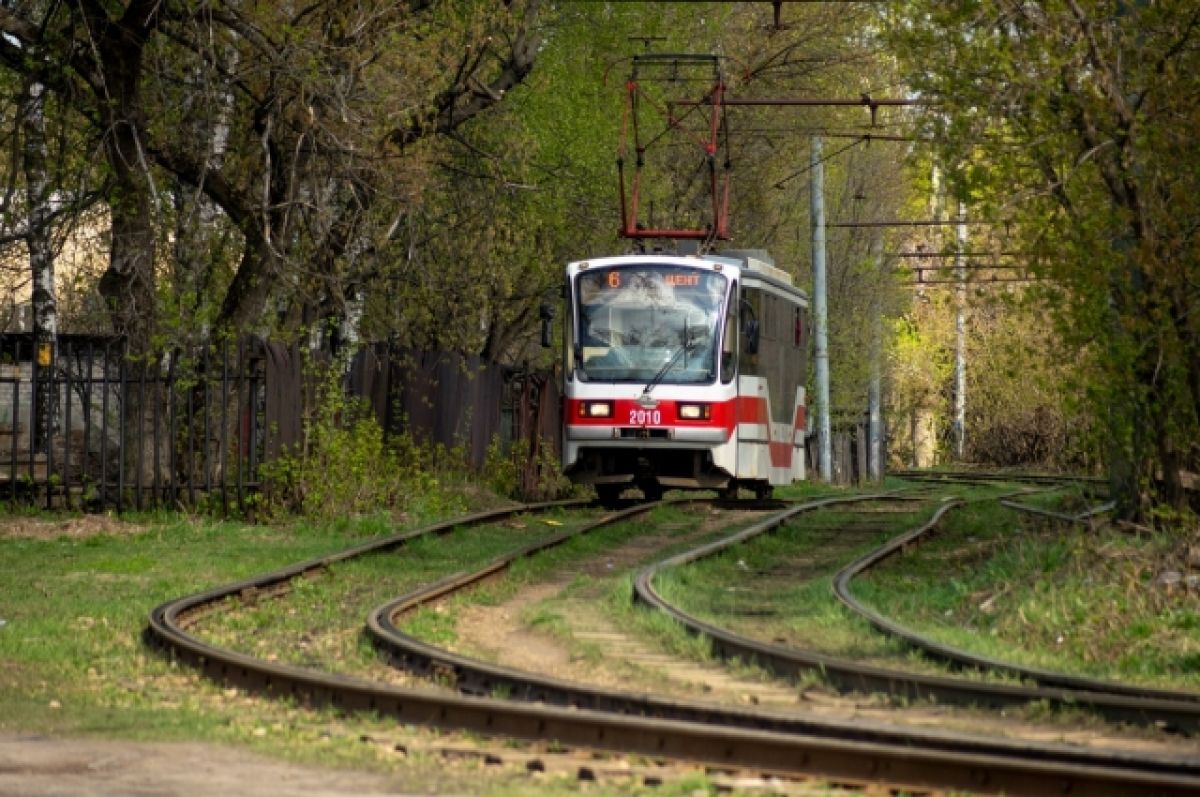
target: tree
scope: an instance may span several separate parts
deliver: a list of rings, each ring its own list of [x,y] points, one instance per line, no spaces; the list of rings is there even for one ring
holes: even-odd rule
[[[1012,246],[1029,251],[1035,271],[1059,287],[1044,291],[1045,305],[1067,343],[1093,352],[1103,374],[1089,389],[1097,417],[1102,419],[1108,443],[1107,465],[1115,495],[1125,516],[1144,515],[1157,500],[1178,508],[1186,504],[1182,472],[1200,461],[1200,307],[1198,254],[1200,157],[1188,139],[1199,114],[1194,100],[1200,56],[1197,37],[1200,13],[1192,3],[1062,2],[1022,3],[1006,0],[962,4],[914,3],[889,20],[892,42],[907,64],[912,86],[937,104],[926,116],[922,130],[936,139],[940,160],[956,168],[956,190],[992,217],[1014,221]]]
[[[198,308],[202,328],[212,334],[273,327],[263,312],[272,301],[284,315],[312,321],[353,292],[354,272],[386,243],[388,221],[404,213],[418,192],[421,141],[452,130],[496,104],[529,73],[537,50],[537,0],[508,4],[484,2],[448,5],[419,2],[312,3],[298,10],[278,4],[136,0],[117,5],[87,0],[75,4],[47,3],[0,10],[0,64],[31,81],[36,75],[98,133],[105,157],[111,229],[109,265],[99,286],[109,305],[114,331],[127,336],[136,355],[161,348],[157,298],[161,241],[173,226],[172,213],[202,206],[207,235],[219,239],[234,234],[239,245],[233,262],[194,260],[186,289],[209,306]],[[172,191],[188,201],[168,202]]]

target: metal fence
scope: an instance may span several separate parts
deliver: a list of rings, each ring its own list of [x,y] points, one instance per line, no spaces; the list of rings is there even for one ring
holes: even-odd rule
[[[197,355],[179,353],[150,362],[131,360],[121,339],[60,335],[54,357],[40,363],[32,335],[4,335],[0,337],[0,498],[33,502],[50,507],[114,507],[120,510],[213,501],[223,509],[242,504],[259,485],[258,469],[267,452],[273,434],[267,420],[267,346],[247,341]]]
[[[132,359],[120,338],[60,335],[50,366],[38,364],[38,349],[31,334],[0,335],[0,499],[57,507],[134,509],[203,505],[223,511],[243,508],[262,487],[262,463],[302,449],[305,422],[318,394],[298,347],[248,339],[203,352],[176,352],[149,362]],[[371,405],[383,429],[462,450],[468,466],[481,467],[492,440],[526,439],[527,470],[533,468],[541,445],[557,446],[558,395],[550,374],[498,365],[446,352],[426,353],[379,345],[360,350],[347,375],[344,389]]]
[[[858,421],[842,420],[832,426],[830,446],[831,456],[831,483],[839,485],[863,485],[871,482],[868,465],[870,428],[868,421],[866,417]],[[807,471],[811,480],[818,477],[818,444],[816,435],[810,435],[806,441]],[[886,463],[888,454],[886,429],[880,443],[880,462]]]
[[[555,457],[560,447],[561,402],[555,376],[548,371],[504,365],[445,351],[425,352],[382,343],[360,349],[350,369],[348,391],[367,400],[386,432],[411,434],[414,438],[461,450],[469,467],[482,468],[489,448],[497,442],[507,451],[514,441],[526,441],[519,451],[525,459],[517,464],[522,475],[521,490],[530,496],[536,492],[538,463],[546,453]],[[543,453],[545,445],[554,449]]]

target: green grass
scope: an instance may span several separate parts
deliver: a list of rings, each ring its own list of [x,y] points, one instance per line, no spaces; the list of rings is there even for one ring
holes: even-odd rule
[[[1014,490],[1014,484],[938,486],[927,503],[912,505],[911,511],[871,515],[873,527],[854,529],[865,517],[837,506],[802,514],[782,528],[698,562],[659,573],[655,588],[669,601],[703,619],[744,634],[834,656],[929,673],[945,673],[945,669],[899,643],[874,631],[867,622],[848,612],[832,594],[832,577],[845,563],[928,520],[945,496],[956,495],[971,502],[971,509],[953,511],[932,538],[956,552],[960,560],[948,567],[946,561],[932,561],[920,575],[903,571],[889,589],[872,593],[888,616],[899,599],[914,610],[929,605],[929,615],[945,611],[946,594],[959,595],[963,587],[962,569],[978,567],[974,560],[988,556],[977,529],[996,511],[994,497]],[[1043,561],[1022,563],[1024,569],[1048,568],[1062,553],[1053,545],[1040,550]],[[932,543],[917,548],[917,555],[935,549]]]
[[[829,653],[843,653],[862,636],[860,628],[847,628],[846,617],[830,594],[830,577],[840,566],[932,513],[933,505],[914,504],[912,512],[874,516],[887,527],[876,530],[845,530],[862,519],[849,510],[835,506],[803,513],[781,528],[687,566],[668,569],[656,576],[655,587],[664,597],[689,612],[725,625],[747,616],[763,617],[754,624],[771,630],[772,635],[801,635]]]
[[[360,738],[398,733],[394,721],[311,710],[218,687],[142,646],[141,637],[149,611],[162,601],[324,554],[394,530],[388,518],[366,518],[316,525],[260,526],[159,514],[142,516],[136,529],[88,537],[16,538],[0,534],[0,684],[0,732],[94,734],[149,740],[201,740],[235,744],[286,758],[342,766],[404,768],[426,789],[447,788],[441,761],[412,756],[402,764]],[[1155,581],[1165,567],[1180,567],[1180,537],[1136,537],[1114,532],[1087,534],[982,505],[951,514],[942,533],[856,584],[858,594],[896,618],[963,647],[1069,671],[1184,688],[1200,689],[1200,606],[1195,592],[1166,592]],[[294,596],[260,603],[201,625],[202,633],[258,654],[273,649],[285,659],[319,665],[337,659],[349,671],[382,666],[358,633],[364,610],[418,584],[491,558],[501,551],[561,530],[526,517],[515,523],[457,532],[342,565],[296,584]],[[769,567],[791,552],[810,557],[798,563],[815,569],[778,592],[778,606],[802,620],[804,632],[825,638],[833,649],[880,644],[871,631],[853,624],[828,596],[827,575],[837,568],[819,561],[822,540],[805,535],[803,517],[786,529],[718,558],[665,575],[660,588],[698,610],[719,611],[732,593],[724,590],[745,567]],[[481,601],[500,601],[518,587],[576,559],[585,559],[661,524],[695,525],[697,517],[683,508],[663,507],[653,515],[578,541],[522,565],[478,594]],[[676,626],[631,606],[629,576],[608,584],[607,602],[617,621],[650,630],[671,650],[703,659],[708,649]],[[444,612],[413,615],[428,639],[444,640],[455,610],[451,601]],[[534,623],[553,634],[561,619],[552,605],[534,608]],[[525,793],[535,784],[499,778],[485,788]],[[807,484],[780,494],[807,498],[831,492]],[[596,579],[576,577],[567,593],[596,589]],[[973,497],[1004,491],[1000,487],[953,490]],[[860,541],[866,548],[891,534],[881,531]],[[908,656],[884,647],[884,656]]]
[[[30,539],[7,537],[0,517],[0,650],[0,732],[15,734],[93,735],[148,741],[202,741],[229,744],[289,760],[332,766],[403,772],[408,789],[423,792],[567,793],[578,789],[573,782],[534,782],[520,775],[481,777],[480,771],[448,767],[440,757],[417,754],[401,759],[386,745],[369,742],[405,734],[431,745],[447,737],[445,733],[400,727],[391,719],[299,707],[285,700],[264,699],[218,685],[144,647],[141,637],[151,608],[164,601],[334,551],[395,529],[386,518],[351,520],[328,525],[259,526],[158,514],[118,534]],[[414,544],[406,561],[396,555],[375,556],[365,572],[415,581],[457,559],[466,537],[456,533],[442,540]],[[345,568],[295,585],[304,605],[322,605],[330,581],[345,590],[355,574]],[[247,638],[264,632],[270,619],[287,601],[260,602],[261,613],[239,612]],[[500,526],[491,530],[497,550],[522,530]],[[623,793],[602,787],[592,793]]]
[[[1200,691],[1200,594],[1180,588],[1170,590],[1157,580],[1165,571],[1188,572],[1181,559],[1189,537],[1182,533],[1133,536],[1106,526],[1095,531],[1025,516],[991,505],[976,505],[949,517],[944,534],[854,583],[856,594],[894,618],[943,641],[983,655],[1032,666],[1150,685]],[[1079,511],[1082,501],[1068,492],[1055,497],[1039,496],[1041,505],[1064,511]]]
[[[177,738],[237,739],[238,719],[226,712],[208,708],[225,694],[143,647],[141,636],[150,610],[159,602],[337,549],[378,531],[378,522],[370,521],[323,530],[300,524],[286,529],[180,518],[156,521],[131,534],[49,539],[0,539],[0,616],[7,622],[0,630],[0,730],[106,732],[146,739]]]
[[[395,550],[340,562],[311,578],[295,581],[291,594],[209,617],[196,627],[204,637],[220,645],[258,656],[276,654],[281,660],[298,665],[365,676],[379,673],[384,666],[368,641],[360,634],[367,611],[400,595],[451,574],[473,570],[508,551],[561,532],[570,523],[582,523],[586,515],[558,510],[535,516],[521,516],[495,524],[457,529],[442,537],[420,537]],[[402,618],[401,629],[440,645],[454,642],[455,600],[442,605],[425,607]],[[496,600],[490,585],[480,590],[485,600]]]

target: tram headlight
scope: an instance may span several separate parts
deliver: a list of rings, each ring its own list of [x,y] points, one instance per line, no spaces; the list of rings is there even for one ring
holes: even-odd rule
[[[711,405],[707,403],[682,403],[678,405],[678,417],[683,420],[709,420],[711,417]]]
[[[609,401],[584,401],[579,406],[579,410],[581,417],[592,418],[610,418],[613,414],[613,404]]]

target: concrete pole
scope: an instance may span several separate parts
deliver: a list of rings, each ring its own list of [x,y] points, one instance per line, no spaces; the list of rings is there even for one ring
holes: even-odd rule
[[[966,387],[966,325],[965,321],[966,305],[966,279],[965,256],[967,237],[965,205],[960,201],[958,205],[958,222],[956,226],[956,305],[955,328],[956,335],[955,354],[955,377],[953,438],[956,459],[961,461],[964,457],[965,443]]]
[[[820,479],[827,483],[832,481],[831,426],[830,419],[828,343],[828,318],[826,290],[826,268],[825,219],[823,193],[824,174],[821,137],[815,135],[811,141],[810,168],[811,174],[810,189],[811,193],[810,208],[812,235],[813,285],[812,307],[814,324],[816,399],[816,425],[818,444],[818,470]]]
[[[881,406],[882,378],[882,294],[886,278],[883,271],[882,240],[877,232],[870,241],[871,259],[877,276],[871,303],[871,324],[868,396],[868,477],[871,482],[880,482],[883,477],[883,430]]]

